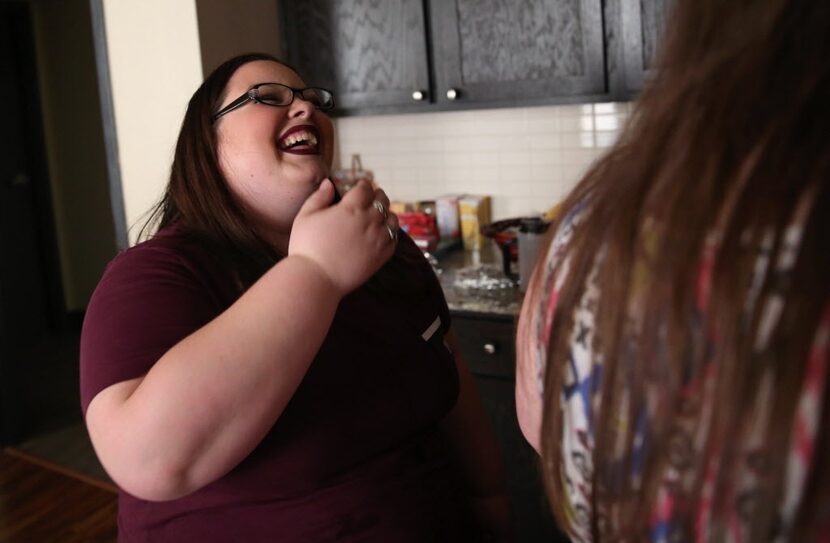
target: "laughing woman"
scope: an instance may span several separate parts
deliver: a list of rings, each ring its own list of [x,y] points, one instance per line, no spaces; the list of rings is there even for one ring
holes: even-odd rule
[[[385,193],[361,183],[340,199],[327,176],[333,149],[333,128],[325,112],[334,105],[330,91],[306,86],[296,72],[268,55],[253,54],[231,59],[211,74],[191,98],[179,136],[168,188],[154,215],[156,235],[117,256],[108,267],[88,307],[81,343],[82,404],[91,440],[104,467],[119,487],[119,538],[123,541],[402,541],[465,541],[507,534],[509,519],[496,447],[467,370],[452,353],[448,311],[435,275],[411,240],[399,232]]]

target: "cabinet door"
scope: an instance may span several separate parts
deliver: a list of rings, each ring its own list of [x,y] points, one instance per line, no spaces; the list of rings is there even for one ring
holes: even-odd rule
[[[538,467],[539,459],[532,447],[525,440],[518,425],[515,401],[515,376],[514,321],[509,317],[452,313],[452,327],[458,339],[458,346],[474,377],[485,411],[489,418],[500,447],[505,466],[507,490],[513,511],[514,541],[525,543],[555,543],[566,542],[567,538],[560,534],[553,520],[544,490]]]
[[[601,0],[441,0],[430,2],[434,67],[436,78],[436,100],[440,102],[497,102],[507,106],[537,103],[568,96],[606,93]]]
[[[499,377],[512,379],[515,375],[515,341],[514,326],[512,318],[504,319],[461,317],[453,315],[452,325],[457,337],[459,346],[472,373],[479,376]]]
[[[625,90],[631,92],[639,91],[654,72],[654,65],[665,22],[666,15],[671,3],[670,0],[623,0],[622,7],[622,13],[623,59],[625,67]]]
[[[514,541],[525,543],[564,543],[569,540],[560,533],[555,523],[544,491],[539,464],[539,457],[523,437],[518,425],[514,395],[514,381],[476,376],[476,384],[500,446],[505,466],[507,489],[513,515]]]
[[[334,92],[337,111],[365,107],[428,104],[429,77],[427,59],[424,8],[421,0],[291,0],[281,3],[285,14],[284,25],[288,46],[290,63],[296,67],[308,83],[329,88]],[[415,92],[422,92],[420,101],[413,97]]]

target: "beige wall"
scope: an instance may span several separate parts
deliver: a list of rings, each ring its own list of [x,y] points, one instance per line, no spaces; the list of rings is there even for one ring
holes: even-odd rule
[[[281,58],[282,52],[279,23],[280,19],[277,0],[238,0],[231,2],[224,0],[196,0],[202,60],[203,73],[207,75],[224,61],[236,55],[251,52],[266,52]]]
[[[47,157],[66,308],[71,311],[85,308],[106,264],[117,252],[111,209],[95,62],[88,0],[35,0],[31,2],[37,55],[38,73]]]
[[[130,229],[130,242],[134,243],[147,212],[161,197],[168,177],[177,135],[189,98],[202,81],[202,74],[195,0],[103,0],[104,15],[121,179],[127,225]]]

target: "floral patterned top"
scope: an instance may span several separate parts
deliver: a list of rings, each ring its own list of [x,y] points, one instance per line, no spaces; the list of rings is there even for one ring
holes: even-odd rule
[[[758,487],[758,452],[764,441],[764,428],[772,410],[772,372],[768,371],[761,380],[755,399],[756,408],[749,423],[749,434],[730,497],[736,503],[725,534],[713,535],[709,529],[713,490],[721,449],[717,444],[706,446],[707,424],[685,426],[682,416],[669,445],[673,448],[649,523],[649,539],[655,543],[689,539],[683,532],[691,514],[694,521],[694,541],[708,541],[712,536],[738,543],[748,540],[751,518],[744,504],[749,503]],[[562,417],[561,458],[566,512],[574,540],[592,541],[592,494],[595,413],[599,412],[604,363],[594,348],[597,339],[595,320],[600,291],[597,282],[598,270],[604,257],[600,251],[575,310],[560,401]],[[830,338],[830,303],[826,303],[812,342],[797,407],[786,466],[785,488],[778,512],[779,540],[784,540],[794,520],[805,486],[805,479],[815,459],[813,453],[825,389]],[[584,203],[571,209],[558,226],[542,268],[538,269],[538,286],[544,294],[527,314],[537,392],[543,394],[548,348],[555,312],[563,284],[569,272],[569,259],[563,255],[587,209]],[[765,275],[772,272],[781,286],[795,263],[809,206],[801,205],[784,237],[783,246],[775,263],[771,261],[772,235],[759,253],[748,304],[762,304],[759,332],[755,340],[756,351],[764,350],[782,314],[784,299],[780,288],[758,300]],[[700,379],[687,383],[682,391],[684,398],[695,399],[700,407],[696,419],[708,421],[714,412],[714,361],[709,361]],[[705,314],[718,239],[713,234],[707,241],[698,275],[696,311],[701,317]],[[649,418],[657,413],[647,408],[635,421],[626,420],[626,409],[616,410],[617,423],[624,427],[635,423],[633,461],[628,469],[636,476],[647,439]],[[691,470],[687,469],[694,455],[696,464],[704,466],[702,498],[696,511],[690,511],[679,490],[693,484]],[[644,266],[635,266],[628,317],[635,323],[642,317],[636,313],[645,294]],[[621,458],[626,448],[623,442],[611,452]],[[652,246],[646,236],[645,250]],[[605,511],[598,518],[611,514]]]

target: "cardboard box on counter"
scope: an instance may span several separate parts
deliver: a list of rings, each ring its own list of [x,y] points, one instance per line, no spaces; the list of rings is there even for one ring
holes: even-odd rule
[[[462,237],[465,250],[475,250],[480,249],[483,243],[483,237],[480,231],[481,226],[491,223],[491,200],[489,196],[485,195],[465,195],[458,200],[458,203]]]
[[[437,198],[435,202],[435,212],[439,234],[442,241],[450,241],[460,239],[459,201],[461,195],[445,195]]]

